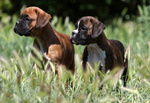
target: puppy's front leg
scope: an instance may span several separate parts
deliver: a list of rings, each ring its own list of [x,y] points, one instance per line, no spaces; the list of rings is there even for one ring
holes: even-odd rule
[[[82,60],[82,66],[85,72],[87,67],[88,54],[87,47],[86,47],[83,52],[82,58],[83,62]]]

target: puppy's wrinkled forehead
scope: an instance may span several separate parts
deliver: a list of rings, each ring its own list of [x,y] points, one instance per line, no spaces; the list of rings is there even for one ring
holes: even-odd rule
[[[77,21],[80,22],[80,25],[83,26],[89,27],[90,26],[97,22],[98,20],[93,17],[89,16],[85,16],[87,17],[83,17]]]
[[[37,10],[40,11],[40,9],[36,7],[29,7],[25,9],[24,9],[21,14],[21,16],[27,15],[29,17],[33,19],[36,19],[37,17]]]

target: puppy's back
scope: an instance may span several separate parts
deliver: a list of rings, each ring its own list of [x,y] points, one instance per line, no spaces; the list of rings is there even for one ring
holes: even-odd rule
[[[117,40],[111,40],[113,39],[109,40],[113,46],[117,46],[121,52],[124,58],[124,52],[125,52],[123,44],[119,41]]]

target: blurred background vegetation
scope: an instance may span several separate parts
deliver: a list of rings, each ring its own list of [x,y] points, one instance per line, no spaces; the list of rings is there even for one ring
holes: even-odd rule
[[[141,5],[145,4],[146,5],[150,4],[150,0],[117,0],[119,1],[113,0],[62,0],[64,1],[60,0],[0,0],[0,19],[2,15],[2,13],[5,13],[9,15],[13,15],[15,14],[19,15],[20,13],[21,8],[24,6],[37,6],[39,7],[53,16],[53,15],[57,15],[59,17],[63,17],[63,19],[67,16],[69,16],[71,21],[76,22],[80,17],[89,15],[93,16],[97,16],[101,21],[110,21],[115,17],[120,17],[120,16],[125,20],[131,20],[135,19],[136,16],[139,15],[137,5]],[[126,14],[128,15],[125,15]]]

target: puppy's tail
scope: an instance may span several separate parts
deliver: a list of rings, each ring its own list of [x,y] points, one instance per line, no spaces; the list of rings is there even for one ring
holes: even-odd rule
[[[128,46],[127,47],[124,54],[124,64],[128,59],[129,57],[130,59],[130,50],[131,46],[130,45]]]
[[[128,46],[127,47],[124,54],[124,70],[122,76],[122,78],[124,82],[124,86],[126,86],[126,83],[128,79],[128,58],[130,58],[130,50],[131,46],[130,45]]]

